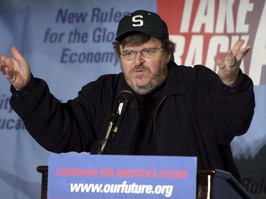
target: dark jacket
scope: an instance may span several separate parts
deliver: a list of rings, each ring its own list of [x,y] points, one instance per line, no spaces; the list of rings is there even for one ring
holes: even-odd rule
[[[241,135],[247,131],[253,117],[255,102],[254,103],[253,83],[249,77],[241,73],[238,84],[232,88],[223,84],[218,75],[206,67],[199,65],[193,67],[178,66],[171,61],[168,65],[169,71],[168,77],[162,91],[163,95],[153,117],[153,131],[158,155],[189,156],[198,156],[198,169],[220,169],[228,171],[239,179],[239,175],[233,161],[230,144],[234,136]],[[43,80],[32,77],[30,83],[22,90],[18,92],[12,90],[11,104],[13,108],[23,120],[27,129],[40,145],[50,151],[58,153],[72,151],[97,153],[99,144],[104,138],[111,114],[117,107],[120,91],[128,86],[121,73],[117,75],[105,75],[83,87],[76,98],[65,103],[61,103],[50,93],[47,85]],[[111,154],[130,154],[130,147],[138,130],[139,118],[137,101],[134,97],[127,109],[119,132],[107,146],[106,153]]]

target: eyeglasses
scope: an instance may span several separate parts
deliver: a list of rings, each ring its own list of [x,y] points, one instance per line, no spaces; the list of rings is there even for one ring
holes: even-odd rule
[[[128,50],[126,50],[120,53],[126,60],[131,60],[135,59],[138,52],[140,53],[143,58],[149,58],[147,59],[154,57],[158,51],[159,50],[163,48],[161,47],[159,48],[145,48],[140,51]]]

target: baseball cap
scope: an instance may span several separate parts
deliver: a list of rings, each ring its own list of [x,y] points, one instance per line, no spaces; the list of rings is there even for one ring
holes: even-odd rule
[[[138,32],[147,34],[153,37],[155,37],[159,39],[169,39],[168,29],[166,23],[162,20],[160,16],[153,12],[148,11],[144,10],[138,10],[125,16],[121,19],[118,25],[118,27],[116,35],[116,40],[119,40],[118,41],[134,32]]]

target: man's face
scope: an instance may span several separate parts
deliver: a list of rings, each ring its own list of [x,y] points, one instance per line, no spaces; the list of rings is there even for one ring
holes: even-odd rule
[[[168,71],[167,70],[167,64],[170,60],[171,56],[164,51],[161,44],[160,40],[152,37],[149,41],[140,45],[134,46],[130,45],[120,46],[120,53],[121,51],[120,60],[121,68],[125,77],[126,81],[131,88],[137,93],[143,95],[149,93],[156,88],[162,84],[165,80],[167,76]]]

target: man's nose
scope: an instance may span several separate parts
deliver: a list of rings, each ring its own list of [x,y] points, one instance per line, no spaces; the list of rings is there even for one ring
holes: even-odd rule
[[[141,64],[145,61],[141,53],[142,52],[137,52],[135,59],[136,65],[140,65]]]

